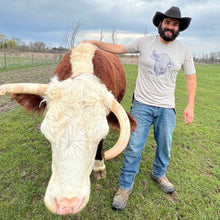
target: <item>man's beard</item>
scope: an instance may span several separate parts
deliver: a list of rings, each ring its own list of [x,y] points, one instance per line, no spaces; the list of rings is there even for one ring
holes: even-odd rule
[[[180,31],[179,30],[175,32],[173,30],[169,29],[162,29],[162,25],[160,24],[158,27],[158,32],[160,36],[163,40],[167,42],[174,41],[179,34]],[[174,35],[168,36],[165,35],[165,31],[169,31],[173,33],[173,34]]]

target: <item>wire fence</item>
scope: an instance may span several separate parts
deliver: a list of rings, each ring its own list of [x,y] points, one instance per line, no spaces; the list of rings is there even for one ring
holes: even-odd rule
[[[46,53],[48,54],[38,53],[0,53],[0,71],[2,70],[14,68],[29,66],[35,66],[53,64],[57,64],[62,59],[62,55],[58,54],[52,54]]]
[[[24,68],[12,70],[8,70],[6,71],[0,72],[0,85],[4,84],[13,83],[48,83],[53,75],[57,65],[43,65],[39,66],[35,66],[30,68]],[[9,116],[12,109],[17,106],[16,102],[11,100],[11,96],[7,94],[3,96],[0,96],[0,127],[2,122],[6,120]]]

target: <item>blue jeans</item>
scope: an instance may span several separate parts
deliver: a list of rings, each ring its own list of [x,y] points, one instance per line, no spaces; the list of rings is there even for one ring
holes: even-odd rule
[[[146,105],[134,100],[131,111],[131,113],[137,121],[137,127],[135,131],[131,133],[130,139],[125,151],[123,167],[121,167],[121,174],[119,179],[120,187],[125,190],[128,190],[132,188],[134,183],[134,176],[138,173],[139,169],[139,164],[141,160],[141,154],[146,142],[147,137],[151,126],[153,123],[154,131],[154,137],[157,144],[156,154],[153,163],[153,175],[160,177],[166,176],[165,175],[170,158],[170,153],[172,141],[172,136],[176,121],[175,117],[175,113],[174,109],[165,108],[157,107]]]

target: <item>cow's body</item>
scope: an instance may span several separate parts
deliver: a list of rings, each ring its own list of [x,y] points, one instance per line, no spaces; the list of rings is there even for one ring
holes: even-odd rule
[[[112,92],[112,93],[119,103],[122,99],[125,93],[126,85],[126,81],[124,69],[120,63],[119,58],[115,55],[98,49],[95,52],[93,60],[94,75],[101,79],[101,82],[106,85],[107,89]],[[71,51],[64,56],[64,57],[56,69],[54,75],[57,75],[60,81],[64,80],[72,76],[72,69],[70,61]]]
[[[66,54],[56,69],[52,80],[44,96],[28,94],[14,94],[13,98],[28,111],[33,111],[42,112],[47,108],[44,120],[41,126],[41,131],[51,143],[52,149],[52,174],[45,197],[45,203],[49,210],[58,214],[73,214],[81,210],[89,200],[90,186],[89,176],[95,164],[94,171],[102,176],[105,169],[104,163],[102,157],[102,151],[103,139],[107,134],[109,129],[108,123],[119,130],[119,124],[115,116],[110,110],[114,99],[120,102],[124,95],[126,87],[125,73],[118,57],[112,54],[97,49],[92,45],[82,44]],[[132,131],[136,126],[136,120],[128,113]]]

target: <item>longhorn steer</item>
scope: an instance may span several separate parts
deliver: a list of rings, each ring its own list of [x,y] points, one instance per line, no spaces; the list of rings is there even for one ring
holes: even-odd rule
[[[60,215],[76,213],[84,208],[89,200],[90,190],[90,181],[89,177],[92,171],[94,165],[99,164],[99,166],[94,168],[95,172],[101,173],[101,178],[105,168],[101,152],[102,150],[103,139],[107,134],[109,130],[108,123],[121,128],[119,139],[115,146],[105,153],[105,158],[110,159],[116,156],[123,151],[129,139],[130,133],[130,124],[133,131],[136,126],[136,122],[132,116],[128,113],[129,119],[119,103],[124,96],[126,84],[124,71],[117,56],[108,53],[98,49],[94,45],[82,43],[66,54],[56,69],[53,77],[49,85],[41,84],[8,84],[0,86],[0,95],[7,93],[13,94],[13,98],[28,111],[35,111],[42,112],[46,110],[45,117],[41,125],[41,131],[50,142],[52,149],[52,175],[49,182],[44,199],[45,203],[49,210]]]

